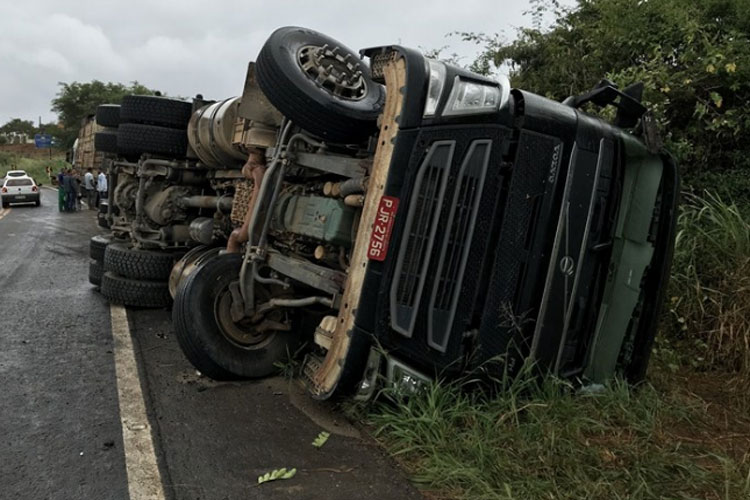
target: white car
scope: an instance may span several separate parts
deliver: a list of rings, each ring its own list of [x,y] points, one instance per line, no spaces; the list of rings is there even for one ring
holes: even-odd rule
[[[31,177],[25,176],[19,176],[7,175],[4,179],[0,188],[0,198],[2,201],[2,207],[6,208],[12,203],[35,203],[36,207],[40,205],[40,195],[39,188]]]
[[[6,173],[4,177],[0,178],[0,184],[2,184],[7,178],[12,177],[24,177],[29,175],[23,170],[11,170]]]

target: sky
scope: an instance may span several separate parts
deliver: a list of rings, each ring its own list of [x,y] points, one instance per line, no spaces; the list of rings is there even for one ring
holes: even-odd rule
[[[134,80],[170,95],[191,96],[200,93],[210,99],[221,99],[241,93],[247,63],[254,59],[269,34],[277,27],[293,25],[308,27],[327,34],[356,50],[364,47],[397,43],[417,48],[431,49],[449,45],[448,53],[459,53],[468,65],[477,50],[476,46],[445,35],[454,31],[501,33],[507,39],[514,38],[517,27],[530,25],[531,18],[522,14],[528,8],[529,0],[434,0],[430,1],[380,0],[376,2],[254,0],[234,1],[156,0],[96,1],[36,0],[32,2],[0,0],[0,125],[12,118],[49,122],[56,119],[50,104],[58,89],[58,82],[101,80],[126,83]]]

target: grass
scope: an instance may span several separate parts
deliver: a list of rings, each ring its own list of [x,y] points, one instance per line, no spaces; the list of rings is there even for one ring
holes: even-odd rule
[[[51,159],[39,158],[30,158],[21,156],[13,153],[3,152],[0,151],[0,177],[4,176],[8,170],[24,170],[38,183],[49,184],[50,181],[46,171],[47,166],[51,167],[53,173],[57,173],[62,168],[66,168],[70,166],[64,159],[64,156],[56,155]]]
[[[665,332],[671,340],[676,342],[688,340],[699,349],[693,364],[704,369],[724,369],[750,379],[750,224],[737,205],[723,200],[715,194],[707,193],[702,197],[687,195],[679,217],[672,277],[669,310],[671,314]]]
[[[429,386],[418,396],[377,403],[369,409],[366,418],[375,435],[412,475],[414,480],[431,499],[706,499],[729,500],[750,498],[750,455],[733,456],[688,435],[706,419],[705,406],[699,398],[661,393],[648,384],[636,391],[617,381],[597,394],[577,394],[562,381],[550,380],[540,386],[525,376],[506,385],[506,389],[494,397],[462,389],[463,383],[438,382]]]

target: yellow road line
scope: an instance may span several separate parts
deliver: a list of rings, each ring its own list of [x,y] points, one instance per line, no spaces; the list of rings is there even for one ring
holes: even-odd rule
[[[5,216],[11,212],[11,210],[10,208],[4,209],[6,208],[0,208],[0,220],[4,218]]]
[[[148,419],[140,381],[128,322],[126,309],[122,306],[112,304],[110,308],[112,333],[114,340],[114,352],[119,405],[130,500],[164,500],[165,496],[156,458],[151,429]]]

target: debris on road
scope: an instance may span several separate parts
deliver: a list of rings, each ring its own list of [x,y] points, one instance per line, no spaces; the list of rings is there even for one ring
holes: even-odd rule
[[[318,435],[316,439],[312,442],[312,446],[316,447],[317,448],[322,448],[330,437],[330,433],[325,431],[321,431]]]
[[[297,470],[294,468],[288,470],[285,468],[280,468],[272,471],[258,477],[257,483],[260,484],[281,479],[290,479],[295,476]]]

